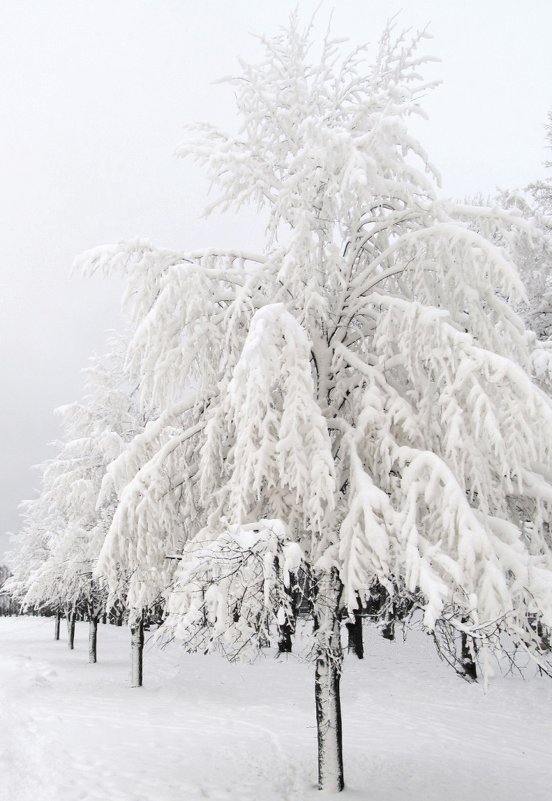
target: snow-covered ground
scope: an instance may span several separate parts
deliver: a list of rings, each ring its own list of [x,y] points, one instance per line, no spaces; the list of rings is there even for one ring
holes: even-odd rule
[[[99,663],[87,664],[86,623],[78,624],[75,652],[69,652],[64,641],[53,641],[53,621],[41,618],[0,618],[0,798],[5,801],[285,801],[321,798],[315,787],[316,757],[312,666],[294,657],[275,660],[271,654],[252,665],[231,665],[216,657],[187,656],[176,644],[161,651],[150,642],[145,655],[145,685],[141,690],[129,688],[128,630],[105,625],[99,628]],[[488,693],[457,678],[434,654],[429,639],[415,632],[406,643],[389,643],[368,632],[364,663],[347,657],[342,685],[346,782],[345,798],[373,801],[548,801],[552,796],[552,681],[536,677],[526,680],[514,676],[492,680]]]

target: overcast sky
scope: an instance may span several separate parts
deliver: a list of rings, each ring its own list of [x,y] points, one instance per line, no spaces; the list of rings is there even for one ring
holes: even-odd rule
[[[107,329],[119,326],[120,284],[99,279],[91,281],[68,275],[74,256],[93,245],[141,236],[164,246],[188,250],[213,244],[258,247],[250,219],[200,218],[207,190],[197,168],[172,157],[186,123],[197,119],[232,125],[232,89],[212,82],[237,70],[237,56],[254,61],[259,45],[249,33],[273,33],[297,4],[286,0],[65,0],[0,0],[0,215],[1,223],[0,322],[0,556],[7,543],[6,530],[18,530],[18,502],[34,495],[39,477],[28,468],[53,454],[48,445],[58,434],[53,408],[78,398],[83,384],[79,372],[91,354],[103,351]],[[460,197],[478,192],[493,193],[496,187],[519,187],[544,174],[544,126],[552,101],[552,0],[405,0],[398,25],[430,28],[434,38],[425,49],[443,60],[427,72],[444,83],[424,103],[430,120],[416,124],[415,131],[443,176],[443,193]],[[334,0],[333,32],[357,42],[376,42],[387,17],[400,10],[402,3],[389,0]],[[318,14],[324,28],[333,3],[324,3]],[[305,20],[318,2],[298,2]]]

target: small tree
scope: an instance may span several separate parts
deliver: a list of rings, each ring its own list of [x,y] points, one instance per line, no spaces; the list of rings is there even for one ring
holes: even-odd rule
[[[286,30],[263,43],[265,58],[233,80],[242,127],[234,137],[205,124],[181,153],[198,158],[222,193],[215,206],[229,211],[253,202],[268,216],[267,243],[261,255],[229,250],[174,255],[141,242],[95,251],[83,259],[91,268],[126,269],[134,326],[125,362],[131,378],[139,383],[141,404],[151,422],[109,467],[102,489],[119,500],[97,567],[113,587],[121,570],[130,574],[129,600],[135,617],[164,590],[179,565],[168,603],[167,634],[181,638],[189,650],[221,648],[233,659],[252,652],[294,620],[290,589],[295,575],[309,587],[314,634],[320,789],[343,789],[339,684],[342,661],[340,617],[344,607],[351,616],[381,591],[393,600],[395,610],[418,610],[442,647],[462,633],[475,643],[484,671],[493,652],[502,650],[502,634],[546,668],[535,621],[546,630],[552,623],[551,501],[552,403],[534,381],[533,343],[514,307],[526,297],[516,269],[501,245],[475,228],[483,217],[500,231],[528,229],[518,215],[505,210],[464,207],[437,200],[434,169],[406,126],[427,87],[417,72],[425,60],[416,53],[423,34],[410,39],[385,30],[373,65],[362,67],[363,48],[341,58],[339,43],[326,37],[319,59],[312,59],[311,29],[302,32],[295,16]],[[177,550],[181,561],[165,559]]]
[[[67,618],[69,648],[73,648],[76,614],[81,614],[89,620],[89,660],[96,663],[97,623],[108,601],[102,581],[92,574],[114,510],[107,500],[97,503],[101,482],[108,464],[123,450],[125,438],[133,438],[137,433],[135,419],[121,361],[124,354],[123,339],[114,337],[111,354],[95,360],[87,371],[86,396],[83,402],[61,407],[58,411],[62,419],[63,441],[58,444],[58,454],[42,466],[41,492],[37,499],[25,504],[21,546],[15,557],[14,575],[11,582],[26,608],[47,608],[56,612],[56,639],[59,639],[59,618],[63,610]],[[32,554],[31,569],[27,563],[27,552]]]

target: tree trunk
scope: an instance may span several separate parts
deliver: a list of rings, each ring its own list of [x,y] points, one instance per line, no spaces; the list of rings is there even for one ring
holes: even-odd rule
[[[94,664],[97,660],[97,639],[98,617],[90,617],[89,622],[89,663]]]
[[[470,647],[468,637],[463,631],[461,634],[461,657],[462,669],[466,678],[472,681],[477,681],[477,669]]]
[[[75,612],[68,612],[67,615],[68,642],[68,647],[71,651],[74,649],[75,627]]]
[[[102,616],[102,624],[106,625],[107,623],[107,614],[105,611]]]
[[[329,571],[320,571],[317,577],[316,596],[313,612],[314,616],[317,653],[315,675],[315,696],[318,742],[318,785],[320,790],[327,792],[341,792],[344,786],[342,743],[342,729],[340,695],[340,678],[343,655],[341,645],[339,611],[342,586],[336,568]]]
[[[284,617],[284,621],[278,624],[278,653],[292,653],[292,637],[294,630],[293,626],[286,613]],[[281,575],[279,560],[278,556],[274,556],[274,570],[276,575]],[[290,586],[286,590],[286,595],[290,596],[291,603],[290,605],[293,609],[293,600]],[[284,611],[283,607],[280,611]]]
[[[395,641],[395,626],[396,622],[399,618],[396,601],[389,598],[386,607],[384,622],[381,631],[383,637],[390,641]]]
[[[140,620],[135,622],[131,627],[132,670],[131,683],[131,687],[141,687],[143,683],[143,652],[144,640],[143,619],[141,616]]]
[[[278,653],[292,653],[292,628],[289,623],[286,623],[278,626]]]
[[[55,640],[58,641],[60,640],[60,633],[61,613],[59,612],[56,613],[55,622]]]
[[[381,630],[382,636],[386,639],[390,641],[395,641],[395,622],[392,618],[384,623]]]
[[[364,654],[362,616],[360,610],[355,610],[354,615],[354,621],[346,621],[346,627],[348,634],[348,652],[356,655],[359,659],[363,659]]]

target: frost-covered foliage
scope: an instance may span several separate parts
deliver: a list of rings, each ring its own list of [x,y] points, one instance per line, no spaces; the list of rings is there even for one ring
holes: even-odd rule
[[[81,259],[86,269],[125,270],[129,283],[127,302],[134,327],[125,358],[126,379],[139,385],[139,405],[149,422],[108,466],[100,497],[118,499],[97,568],[113,587],[121,572],[130,574],[130,605],[139,610],[165,588],[179,554],[177,578],[169,597],[168,631],[183,636],[189,647],[223,645],[231,654],[246,653],[278,612],[262,555],[296,547],[316,586],[337,574],[343,591],[337,594],[349,614],[382,590],[421,609],[428,630],[439,624],[500,648],[497,631],[507,632],[516,645],[538,656],[543,642],[534,625],[552,626],[552,569],[550,533],[552,494],[552,404],[534,378],[540,378],[534,340],[516,309],[527,297],[506,238],[539,239],[522,215],[507,209],[456,205],[437,199],[435,170],[407,127],[427,86],[418,73],[425,60],[417,54],[422,35],[411,40],[386,29],[372,64],[365,64],[363,48],[343,57],[340,43],[327,37],[317,58],[309,30],[303,32],[294,17],[286,31],[263,43],[265,57],[232,81],[242,125],[236,136],[202,124],[180,152],[198,159],[221,194],[212,206],[230,212],[252,202],[268,214],[267,242],[262,254],[216,250],[175,254],[138,242],[96,250]],[[275,527],[279,535],[249,537]],[[286,582],[281,577],[277,596],[285,596]]]

